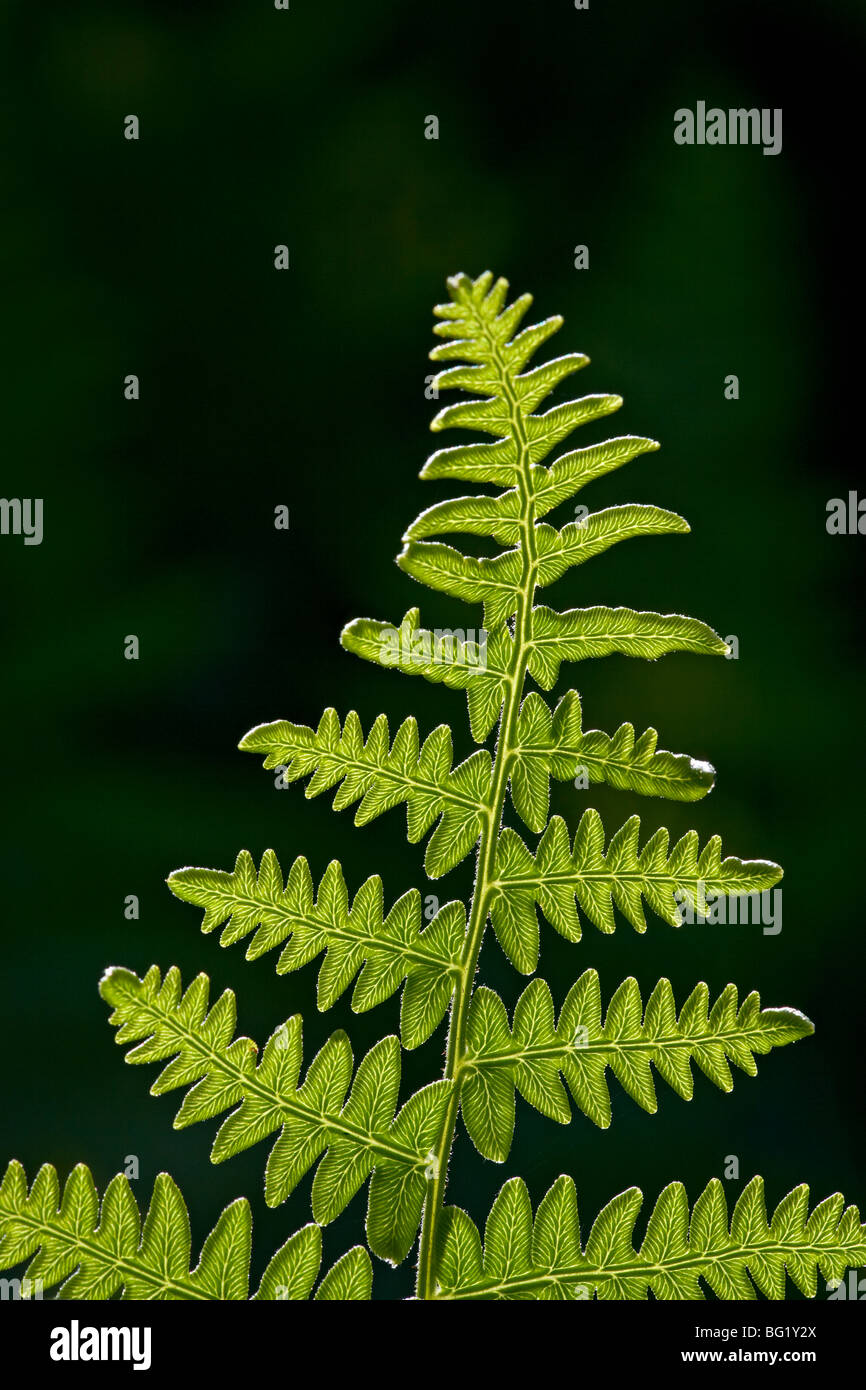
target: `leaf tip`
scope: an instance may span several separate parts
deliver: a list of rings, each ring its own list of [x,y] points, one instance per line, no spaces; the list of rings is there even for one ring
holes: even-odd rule
[[[100,996],[108,1003],[116,1007],[122,1000],[124,984],[139,984],[138,978],[134,973],[124,967],[114,965],[106,968],[99,982],[98,988]]]

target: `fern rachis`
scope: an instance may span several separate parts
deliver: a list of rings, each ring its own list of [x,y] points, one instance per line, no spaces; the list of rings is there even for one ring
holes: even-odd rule
[[[768,1221],[760,1178],[745,1185],[729,1217],[721,1183],[714,1178],[692,1207],[678,1182],[662,1191],[638,1246],[633,1233],[643,1198],[636,1187],[614,1197],[581,1239],[573,1180],[561,1176],[534,1210],[522,1179],[506,1181],[480,1234],[468,1214],[444,1203],[458,1114],[481,1155],[503,1163],[513,1141],[516,1093],[553,1122],[611,1124],[608,1072],[645,1111],[655,1111],[657,1078],[685,1100],[693,1095],[693,1066],[722,1091],[733,1087],[732,1069],[755,1076],[755,1056],[809,1035],[813,1025],[795,1009],[768,1008],[729,984],[713,1002],[701,982],[678,1004],[665,978],[644,999],[632,977],[611,988],[586,968],[561,991],[536,976],[509,1013],[498,994],[475,978],[488,924],[516,970],[532,976],[538,967],[540,918],[576,944],[587,921],[604,934],[616,929],[616,908],[639,933],[648,930],[645,910],[679,928],[681,905],[772,888],[782,871],[770,861],[722,857],[721,840],[690,831],[673,845],[662,828],[641,843],[639,817],[628,817],[608,839],[597,811],[586,808],[573,832],[549,809],[550,780],[586,779],[628,792],[692,803],[706,797],[716,774],[707,762],[659,748],[656,731],[584,729],[580,697],[570,690],[552,707],[527,681],[552,691],[563,663],[618,653],[651,660],[673,651],[723,656],[726,643],[695,618],[596,606],[559,612],[537,601],[538,592],[623,539],[688,532],[683,518],[652,505],[609,507],[558,529],[544,518],[593,480],[658,447],[654,440],[625,436],[544,459],[582,423],[604,418],[623,404],[617,395],[586,396],[538,411],[550,393],[589,360],[576,352],[530,368],[530,359],[562,323],[556,318],[519,330],[530,296],[506,306],[507,282],[485,275],[449,279],[450,302],[436,307],[438,337],[439,387],[478,393],[437,413],[432,429],[462,426],[493,438],[435,451],[421,477],[493,485],[503,491],[435,503],[409,526],[397,564],[416,581],[466,602],[483,604],[483,641],[430,633],[415,607],[396,625],[360,618],[343,630],[343,647],[370,661],[465,692],[476,751],[455,767],[451,731],[443,724],[423,738],[413,717],[392,733],[384,715],[365,733],[357,714],[326,710],[316,730],[282,720],[252,728],[240,744],[313,795],[332,790],[337,811],[356,805],[356,826],[404,805],[410,842],[427,840],[425,870],[435,880],[475,852],[476,874],[470,903],[447,902],[424,924],[417,889],[390,903],[376,874],[351,892],[337,860],[316,885],[302,855],[285,874],[271,849],[256,863],[242,850],[232,872],[187,867],[169,877],[174,894],[204,909],[203,932],[219,929],[223,947],[245,940],[248,960],[279,949],[277,973],[294,971],[320,956],[317,1006],[327,1010],[351,987],[352,1009],[365,1012],[401,990],[400,1037],[382,1038],[356,1066],[348,1036],[337,1030],[304,1068],[301,1017],[280,1022],[263,1048],[235,1033],[235,1001],[229,990],[209,1007],[206,975],[183,989],[179,972],[108,970],[100,987],[131,1063],[165,1063],[151,1091],[187,1088],[175,1126],[221,1119],[211,1157],[220,1162],[268,1138],[265,1201],[279,1206],[312,1169],[312,1222],[288,1238],[266,1270],[254,1298],[370,1298],[373,1266],[363,1246],[348,1251],[319,1283],[321,1231],[367,1185],[367,1244],[373,1255],[397,1265],[419,1242],[415,1296],[420,1299],[702,1299],[705,1285],[723,1299],[784,1298],[786,1274],[806,1296],[866,1257],[866,1230],[837,1194],[810,1210],[805,1186],[788,1193]],[[12,1163],[0,1190],[0,1265],[34,1257],[27,1274],[59,1286],[62,1297],[247,1298],[251,1215],[243,1199],[225,1210],[193,1270],[184,1200],[167,1174],[159,1177],[144,1228],[125,1177],[114,1178],[101,1204],[87,1169],[74,1169],[61,1200],[56,1172],[43,1167],[28,1194],[21,1165]],[[399,1105],[401,1052],[429,1039],[448,1014],[444,1072]],[[489,558],[465,555],[437,538],[454,532],[488,538],[503,549]],[[508,801],[536,844],[503,823]]]

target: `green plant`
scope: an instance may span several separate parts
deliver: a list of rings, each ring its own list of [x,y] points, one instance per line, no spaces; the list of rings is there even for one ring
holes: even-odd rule
[[[415,580],[485,609],[479,637],[424,630],[415,608],[396,627],[363,618],[348,625],[341,642],[359,656],[466,691],[472,736],[480,746],[498,729],[494,753],[483,746],[454,768],[450,730],[442,724],[421,743],[414,718],[391,736],[383,715],[364,738],[359,716],[327,710],[316,730],[282,721],[254,728],[240,743],[291,781],[309,777],[307,797],[335,788],[335,810],[357,803],[356,826],[405,803],[410,842],[428,834],[425,872],[438,879],[476,849],[477,873],[469,907],[449,901],[422,930],[421,894],[412,890],[385,912],[381,880],[368,878],[351,902],[340,865],[333,861],[316,890],[303,857],[284,876],[272,850],[256,865],[244,850],[231,873],[187,867],[169,877],[173,893],[204,909],[204,932],[220,927],[223,947],[249,937],[248,960],[280,947],[277,972],[293,971],[325,952],[318,977],[318,1007],[326,1010],[354,982],[352,1008],[369,1010],[402,988],[400,1033],[377,1042],[355,1070],[348,1037],[336,1031],[303,1073],[300,1017],[279,1026],[262,1051],[235,1031],[234,996],[228,991],[209,1009],[206,975],[183,991],[178,971],[109,969],[99,986],[131,1063],[169,1062],[151,1088],[154,1094],[188,1086],[176,1127],[223,1116],[211,1157],[219,1162],[278,1132],[266,1166],[266,1201],[278,1206],[312,1167],[312,1223],[290,1238],[270,1263],[255,1298],[309,1298],[321,1262],[320,1226],[333,1220],[369,1179],[366,1231],[370,1252],[393,1264],[406,1259],[418,1239],[417,1298],[512,1298],[702,1298],[702,1281],[722,1298],[785,1297],[785,1272],[806,1295],[866,1257],[866,1229],[837,1194],[810,1211],[805,1186],[786,1195],[768,1223],[760,1177],[746,1185],[729,1220],[721,1183],[713,1179],[690,1211],[680,1183],[664,1188],[637,1251],[632,1237],[642,1198],[635,1187],[612,1199],[581,1244],[573,1181],[561,1176],[533,1212],[521,1178],[506,1182],[488,1215],[484,1244],[467,1214],[443,1203],[458,1110],[481,1155],[506,1160],[515,1124],[515,1091],[553,1121],[571,1120],[570,1098],[599,1127],[610,1123],[607,1068],[641,1107],[656,1109],[652,1069],[683,1098],[692,1095],[692,1060],[723,1091],[733,1086],[729,1063],[754,1076],[756,1055],[812,1033],[812,1024],[795,1009],[764,1009],[729,985],[713,1004],[700,983],[677,1011],[671,985],[661,979],[644,1006],[635,979],[623,981],[604,1008],[597,974],[586,969],[571,987],[556,1018],[552,990],[540,977],[529,982],[510,1019],[500,996],[474,979],[487,922],[518,972],[534,974],[539,954],[539,913],[570,942],[581,939],[583,917],[603,933],[615,930],[614,905],[638,932],[646,929],[643,904],[673,926],[712,896],[764,891],[782,877],[775,864],[722,857],[718,836],[700,849],[693,830],[670,849],[665,829],[641,844],[635,815],[606,842],[600,816],[586,809],[571,844],[563,819],[549,816],[549,778],[596,783],[681,801],[699,800],[714,784],[711,766],[658,748],[655,730],[585,731],[578,694],[569,690],[552,710],[537,689],[523,695],[527,674],[545,691],[554,688],[562,662],[617,653],[653,659],[673,650],[723,656],[726,644],[704,624],[685,617],[598,607],[561,612],[534,604],[535,591],[627,537],[687,532],[682,518],[652,505],[610,507],[557,529],[542,519],[593,480],[658,445],[629,435],[544,460],[577,426],[618,409],[619,396],[588,396],[535,413],[556,386],[588,361],[576,352],[524,371],[532,355],[561,325],[556,317],[517,332],[531,297],[506,305],[507,281],[453,276],[448,304],[437,306],[435,361],[460,363],[439,372],[437,384],[478,394],[440,411],[431,427],[463,426],[494,438],[434,452],[421,477],[495,485],[503,491],[438,503],[413,522],[397,564]],[[126,1178],[114,1178],[101,1205],[87,1169],[74,1169],[60,1202],[55,1170],[42,1168],[28,1196],[23,1170],[13,1162],[0,1189],[0,1263],[6,1268],[39,1250],[26,1272],[69,1297],[247,1298],[250,1210],[243,1199],[225,1210],[192,1274],[186,1206],[171,1178],[161,1174],[143,1230]],[[449,1012],[445,1073],[398,1107],[401,1052],[427,1040]],[[372,1266],[366,1250],[356,1246],[325,1276],[316,1298],[370,1298]],[[429,538],[452,531],[492,538],[504,551],[476,559]],[[541,836],[534,851],[503,820],[507,797],[528,831]]]

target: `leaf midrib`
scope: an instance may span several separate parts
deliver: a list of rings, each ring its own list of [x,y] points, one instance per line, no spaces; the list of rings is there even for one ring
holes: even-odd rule
[[[695,1050],[713,1043],[746,1042],[750,1038],[766,1038],[766,1033],[760,1028],[733,1030],[696,1035],[664,1035],[656,1038],[646,1037],[631,1039],[598,1039],[590,1043],[578,1045],[565,1042],[531,1045],[516,1051],[483,1052],[471,1055],[471,1064],[475,1067],[519,1062],[527,1057],[572,1057],[578,1061],[583,1054],[594,1053],[624,1052],[679,1047]]]
[[[321,756],[319,766],[328,759],[332,760],[353,770],[361,771],[369,777],[380,777],[394,782],[403,787],[407,785],[426,795],[433,793],[440,798],[477,810],[480,803],[436,782],[427,782],[406,773],[399,773],[378,763],[372,765],[326,749]],[[323,787],[322,793],[337,787],[339,783],[332,783],[331,786]],[[357,800],[366,795],[367,788],[352,799]],[[453,777],[459,768],[459,764],[457,769],[450,771],[446,776]],[[309,775],[308,771],[298,774],[298,778]]]
[[[777,1239],[746,1245],[737,1245],[718,1253],[688,1254],[672,1258],[663,1264],[637,1263],[595,1265],[585,1264],[569,1266],[562,1270],[534,1273],[517,1278],[461,1286],[449,1292],[439,1290],[432,1296],[441,1301],[458,1301],[473,1294],[502,1293],[523,1289],[542,1288],[552,1283],[600,1283],[621,1278],[661,1277],[673,1271],[694,1269],[698,1276],[707,1265],[721,1266],[732,1261],[748,1262],[752,1257],[774,1255],[781,1256],[786,1263],[789,1258],[808,1258],[818,1262],[823,1254],[836,1254],[840,1257],[847,1256],[844,1246],[818,1243],[794,1249]],[[640,1260],[639,1252],[635,1252],[635,1259]]]
[[[625,882],[683,885],[702,884],[711,892],[714,885],[723,885],[725,880],[708,878],[691,869],[685,874],[657,871],[606,869],[586,870],[575,868],[571,873],[534,873],[529,875],[498,878],[490,887],[508,888],[535,885],[541,887],[551,883],[567,886],[576,882]],[[743,892],[762,891],[757,889],[743,889]],[[725,890],[725,896],[738,896]]]
[[[354,932],[335,926],[327,920],[309,916],[271,900],[264,903],[259,899],[236,893],[227,896],[230,903],[271,913],[278,923],[285,918],[323,931],[329,936],[358,945],[365,944],[378,951],[382,951],[424,966],[430,965],[440,968],[445,965],[449,971],[459,971],[461,963],[443,955],[436,955],[417,947],[405,948],[398,942],[364,932]],[[224,924],[229,925],[227,920],[237,909],[234,905],[232,911],[210,930],[215,930]],[[284,944],[285,939],[275,943],[267,949],[272,950]],[[286,936],[291,936],[295,929],[291,927]]]

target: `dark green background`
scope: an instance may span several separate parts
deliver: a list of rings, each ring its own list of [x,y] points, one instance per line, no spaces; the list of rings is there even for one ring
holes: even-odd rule
[[[27,1164],[89,1162],[100,1185],[136,1153],[142,1202],[163,1167],[183,1186],[198,1246],[226,1200],[247,1192],[255,1211],[254,1277],[287,1234],[308,1220],[309,1178],[276,1213],[261,1198],[265,1145],[218,1169],[207,1163],[214,1125],[173,1132],[179,1096],[147,1097],[153,1074],[124,1066],[95,987],[106,964],[179,966],[239,992],[239,1028],[261,1040],[289,1013],[304,1012],[308,1057],[335,1026],[347,1026],[357,1055],[398,1023],[397,1000],[356,1019],[345,1000],[323,1017],[314,1008],[315,967],[277,979],[272,955],[251,966],[198,931],[198,912],[170,897],[163,879],[184,863],[230,869],[238,848],[308,856],[315,876],[337,855],[353,889],[378,870],[389,902],[425,879],[399,810],[360,830],[296,787],[284,792],[235,743],[252,724],[278,717],[314,723],[325,706],[453,724],[458,755],[470,751],[463,696],[361,664],[338,647],[340,626],[361,613],[394,620],[419,600],[426,625],[473,626],[479,614],[421,591],[392,564],[405,525],[449,489],[418,482],[434,406],[424,398],[431,315],[448,273],[490,268],[535,294],[537,316],[566,315],[552,352],[587,351],[580,391],[619,391],[626,403],[606,433],[652,434],[664,448],[592,487],[589,504],[650,501],[684,513],[693,534],[625,545],[550,590],[554,606],[607,603],[692,613],[740,640],[739,661],[671,657],[653,665],[614,658],[576,670],[589,727],[656,726],[662,745],[711,759],[719,773],[712,797],[691,807],[559,786],[554,807],[573,821],[586,802],[602,810],[609,832],[637,809],[645,830],[721,832],[727,853],[777,859],[786,869],[782,935],[747,927],[594,931],[572,947],[544,928],[541,968],[559,1003],[582,968],[598,967],[606,996],[631,972],[645,993],[666,974],[681,1001],[698,979],[804,1009],[817,1023],[816,1037],[769,1056],[726,1097],[699,1075],[689,1106],[659,1082],[659,1114],[644,1115],[613,1081],[614,1126],[604,1134],[579,1114],[562,1129],[518,1102],[518,1138],[506,1165],[486,1164],[459,1135],[448,1196],[482,1219],[503,1178],[522,1172],[536,1201],[562,1170],[576,1176],[584,1223],[621,1188],[637,1182],[649,1197],[677,1176],[693,1198],[735,1153],[744,1179],[763,1172],[771,1204],[799,1181],[864,1202],[862,1086],[862,642],[858,588],[866,540],[826,535],[826,501],[861,485],[861,224],[851,205],[861,177],[862,19],[855,4],[663,3],[437,4],[212,4],[196,9],[166,3],[7,5],[3,11],[5,328],[2,495],[45,498],[43,546],[0,537],[4,605],[3,1150]],[[702,99],[709,105],[784,108],[783,151],[675,146],[672,112]],[[440,1071],[444,1028],[404,1065],[406,1094]],[[512,1003],[523,985],[489,939],[480,970]],[[362,1195],[325,1235],[331,1259],[362,1236]],[[376,1296],[405,1296],[412,1262],[395,1272],[376,1262]],[[459,897],[472,881],[468,864],[432,891]],[[290,245],[291,270],[273,270],[273,246]],[[139,373],[141,401],[125,402],[121,382]],[[122,138],[126,113],[141,118],[139,143]],[[590,246],[590,271],[573,269],[574,244]],[[274,531],[273,508],[291,507],[291,531]],[[141,660],[123,660],[123,638],[139,635]],[[425,115],[439,115],[439,142],[423,139]],[[739,375],[740,401],[723,399],[726,374]],[[140,921],[122,915],[128,893],[140,895]]]

